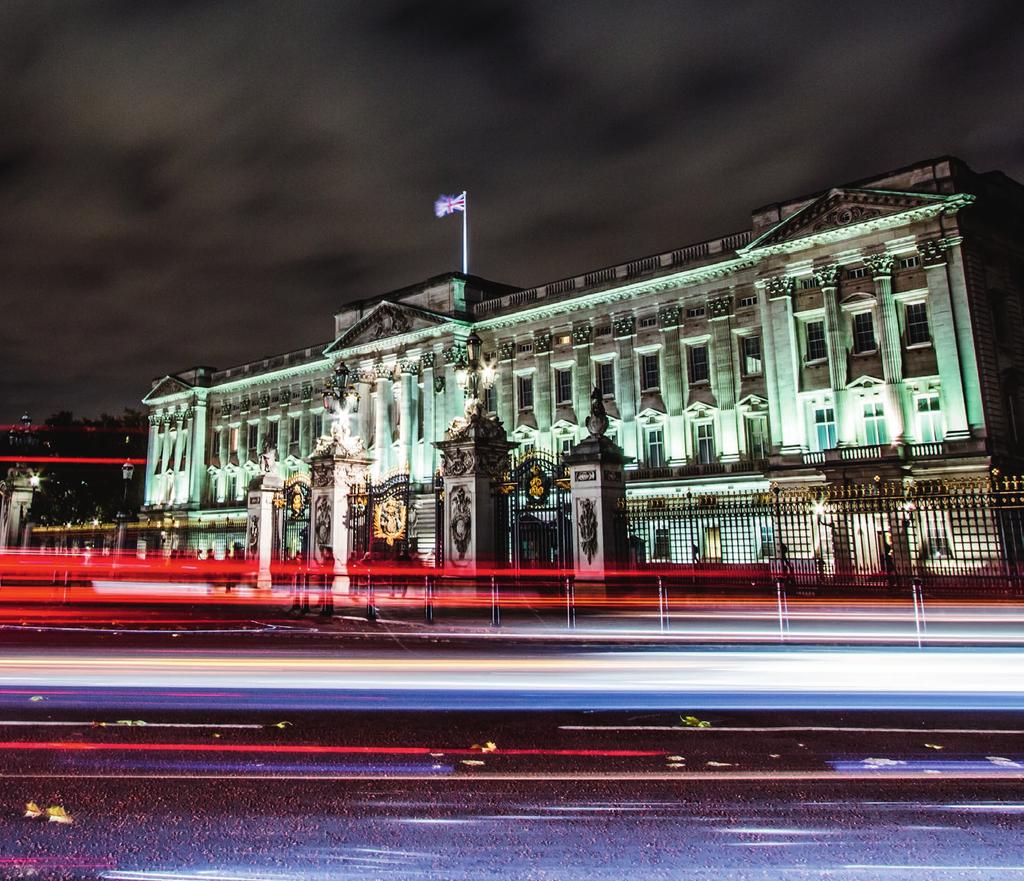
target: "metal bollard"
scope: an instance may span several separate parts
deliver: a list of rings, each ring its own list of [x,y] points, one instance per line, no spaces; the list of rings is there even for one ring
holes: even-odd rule
[[[565,578],[567,629],[572,630],[576,629],[576,617],[574,587],[574,579],[572,575]]]
[[[780,641],[784,643],[786,640],[786,635],[789,629],[788,612],[788,601],[782,579],[778,579],[776,583],[777,591],[777,603],[779,627]]]
[[[491,626],[497,628],[501,626],[501,621],[500,600],[498,584],[496,576],[492,575],[490,579],[491,593]]]
[[[372,622],[376,621],[378,616],[375,604],[375,589],[374,580],[372,575],[367,575],[367,590],[366,613],[366,619]]]
[[[664,585],[662,576],[657,576],[657,584],[659,611],[659,626],[661,632],[667,632],[670,628],[670,622],[668,610],[668,600]]]
[[[923,636],[926,635],[926,624],[923,594],[923,586],[920,578],[915,578],[912,582],[912,597],[914,606],[915,626],[917,641],[917,646],[919,649],[923,647]]]
[[[434,623],[434,580],[433,576],[427,575],[424,582],[424,618],[426,623],[430,624]]]

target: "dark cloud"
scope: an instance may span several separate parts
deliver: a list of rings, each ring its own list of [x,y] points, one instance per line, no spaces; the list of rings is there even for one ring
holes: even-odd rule
[[[530,285],[744,227],[754,206],[947,152],[1024,178],[1024,148],[1017,123],[1024,90],[1024,42],[1016,2],[981,0],[970,5],[917,0],[839,5],[812,1],[714,4],[660,0],[542,3],[535,0],[389,0],[379,3],[259,0],[7,0],[0,10],[0,324],[0,422],[68,407],[87,415],[136,403],[153,375],[197,363],[224,365],[325,340],[332,332],[331,312],[345,301],[408,284],[458,266],[458,224],[434,220],[430,209],[437,192],[468,189],[473,207],[472,270],[500,281]]]

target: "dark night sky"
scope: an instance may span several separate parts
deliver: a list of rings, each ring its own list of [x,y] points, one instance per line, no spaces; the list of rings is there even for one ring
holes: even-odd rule
[[[997,168],[1024,180],[1024,34],[1018,0],[958,2],[585,2],[258,0],[1,0],[0,13],[0,421],[13,421],[26,408],[39,419],[62,407],[85,416],[137,404],[153,376],[201,362],[221,367],[327,339],[337,305],[458,268],[458,219],[434,220],[431,206],[438,193],[469,189],[472,227],[471,272],[527,286],[746,227],[753,207],[945,153],[959,154],[978,170]]]

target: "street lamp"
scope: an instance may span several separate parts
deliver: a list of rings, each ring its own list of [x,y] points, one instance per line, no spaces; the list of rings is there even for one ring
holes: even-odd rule
[[[478,334],[474,332],[466,339],[467,363],[467,377],[466,394],[472,400],[479,400],[480,374],[480,357],[482,341]]]
[[[134,466],[131,462],[126,460],[122,467],[123,490],[122,509],[122,514],[125,519],[128,515],[128,493],[129,485],[134,473]]]

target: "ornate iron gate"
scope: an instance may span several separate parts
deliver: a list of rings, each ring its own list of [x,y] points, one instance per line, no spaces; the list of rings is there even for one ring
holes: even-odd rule
[[[397,473],[377,482],[368,481],[364,487],[356,489],[349,497],[349,514],[352,539],[352,556],[357,559],[388,560],[400,560],[409,558],[410,482],[408,473]]]
[[[277,558],[284,561],[300,558],[309,559],[310,546],[311,494],[311,482],[308,475],[300,473],[287,479],[282,490],[276,494],[274,502],[279,514],[275,524],[275,545]]]
[[[558,457],[544,451],[531,451],[521,456],[511,458],[509,468],[499,486],[495,525],[500,542],[499,547],[505,546],[507,562],[515,568],[569,568],[573,565],[571,530],[571,508],[568,470]]]

